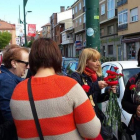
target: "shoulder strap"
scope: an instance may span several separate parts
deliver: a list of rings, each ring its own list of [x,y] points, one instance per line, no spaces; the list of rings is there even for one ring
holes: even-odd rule
[[[35,122],[36,126],[40,139],[40,140],[44,140],[44,139],[41,129],[37,114],[35,106],[34,101],[32,94],[31,83],[31,78],[29,78],[27,85],[28,89],[28,93],[31,107],[32,112]]]

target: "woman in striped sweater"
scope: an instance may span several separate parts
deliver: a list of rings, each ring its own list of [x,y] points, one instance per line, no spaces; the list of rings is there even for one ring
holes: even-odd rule
[[[61,65],[62,57],[59,48],[53,40],[46,38],[40,38],[34,41],[29,57],[29,63],[31,71],[34,75],[31,79],[31,86],[36,109],[40,124],[43,135],[45,140],[83,140],[86,138],[95,138],[99,135],[101,127],[100,121],[97,117],[85,92],[79,84],[75,80],[68,77],[60,76],[55,73],[61,72]],[[11,109],[14,120],[17,130],[19,140],[39,140],[39,136],[36,128],[31,109],[27,89],[27,83],[28,79],[27,79],[16,86],[10,104]]]

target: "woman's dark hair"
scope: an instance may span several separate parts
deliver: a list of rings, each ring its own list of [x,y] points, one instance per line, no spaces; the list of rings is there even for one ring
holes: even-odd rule
[[[138,64],[139,68],[140,66],[140,47],[139,49],[137,58]]]
[[[52,39],[48,38],[40,38],[36,40],[35,40],[32,45],[31,51],[29,55],[29,61],[30,69],[33,75],[35,75],[39,68],[43,67],[44,68],[52,68],[50,67],[54,68],[55,72],[58,73],[56,72],[61,72],[61,66],[62,58],[61,53],[58,46],[57,45]]]

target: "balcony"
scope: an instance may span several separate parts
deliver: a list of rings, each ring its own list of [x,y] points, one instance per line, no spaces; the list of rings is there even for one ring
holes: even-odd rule
[[[128,28],[128,24],[124,24],[122,25],[118,25],[118,31],[127,30]]]
[[[73,43],[73,38],[67,38],[66,40],[62,40],[62,43],[60,44],[64,45],[69,44],[73,44],[74,42]]]
[[[121,0],[117,2],[117,5],[118,7],[123,5],[127,3],[128,0]]]

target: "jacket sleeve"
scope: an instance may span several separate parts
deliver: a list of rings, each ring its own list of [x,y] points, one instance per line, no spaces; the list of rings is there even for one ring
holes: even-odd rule
[[[7,119],[5,120],[9,119],[7,120],[12,120],[12,117],[9,104],[10,104],[10,100],[14,89],[16,85],[15,81],[14,81],[11,79],[7,79],[3,80],[0,84],[0,108],[4,117],[5,118]]]
[[[133,104],[131,97],[131,90],[129,88],[131,84],[130,85],[130,81],[128,81],[125,88],[124,95],[122,99],[122,108],[126,111],[131,114],[135,114],[137,109],[138,105]]]
[[[97,117],[89,100],[85,92],[78,83],[72,88],[73,92],[70,92],[72,93],[68,95],[68,97],[70,100],[74,110],[74,117],[75,123],[77,127],[77,129],[80,134],[83,138],[88,138],[90,139],[95,138],[99,135],[101,127],[100,121]]]

